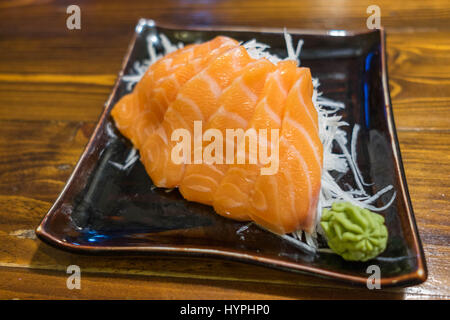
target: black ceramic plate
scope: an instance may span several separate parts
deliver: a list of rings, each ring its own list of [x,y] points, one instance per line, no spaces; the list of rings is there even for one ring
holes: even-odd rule
[[[122,75],[131,73],[133,63],[147,58],[146,37],[150,34],[163,33],[173,42],[189,43],[208,40],[219,34],[226,35],[242,41],[253,39],[270,44],[272,52],[282,57],[286,55],[284,39],[280,30],[262,30],[194,29],[168,28],[157,26],[150,20],[140,20],[119,77],[93,135],[61,194],[36,230],[40,239],[58,247],[77,252],[118,254],[154,253],[209,256],[255,263],[296,272],[304,272],[365,285],[368,276],[367,267],[374,264],[381,268],[381,286],[403,286],[421,283],[427,278],[425,261],[408,193],[395,130],[388,88],[383,30],[354,33],[341,31],[319,32],[289,30],[295,41],[302,38],[305,43],[301,55],[302,65],[311,68],[313,76],[321,80],[320,88],[326,97],[345,103],[344,120],[353,125],[358,123],[361,127],[358,145],[358,163],[366,181],[374,183],[372,193],[387,185],[393,185],[397,193],[395,202],[383,212],[390,235],[386,251],[375,259],[365,263],[347,262],[337,255],[326,253],[310,254],[302,251],[276,236],[252,225],[240,232],[236,232],[245,224],[226,219],[214,213],[211,207],[185,201],[176,190],[172,192],[151,188],[152,183],[139,161],[124,171],[111,164],[124,162],[132,147],[117,131],[110,116],[110,110],[127,89],[126,83],[122,81]],[[379,205],[389,200],[390,194],[379,199]]]

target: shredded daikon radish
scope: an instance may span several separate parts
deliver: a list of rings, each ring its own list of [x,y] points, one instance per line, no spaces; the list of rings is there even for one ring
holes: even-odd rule
[[[288,33],[286,28],[284,28],[284,32],[283,32],[286,45],[286,49],[289,56],[285,59],[288,60],[292,60],[297,61],[297,64],[300,65],[300,55],[301,51],[304,41],[301,39],[298,41],[297,46],[294,51],[292,36]]]
[[[250,56],[255,59],[265,58],[275,64],[283,60],[279,57],[278,56],[267,51],[270,47],[269,45],[256,41],[256,39],[251,39],[253,40],[248,41],[243,44]],[[284,27],[284,36],[286,44],[288,56],[284,60],[292,60],[296,61],[299,66],[300,64],[300,60],[299,58],[302,46],[303,46],[303,40],[301,39],[299,40],[295,49],[293,45],[292,37],[287,31]]]
[[[127,82],[127,90],[131,91],[132,87],[138,82],[140,81],[142,77],[145,73],[150,65],[151,65],[164,56],[181,48],[184,46],[180,41],[178,44],[172,44],[168,38],[163,34],[159,34],[160,41],[163,48],[164,53],[157,53],[154,43],[157,41],[157,36],[152,34],[152,35],[147,36],[146,40],[147,44],[147,49],[149,58],[142,61],[143,62],[136,61],[133,66],[133,70],[132,74],[122,76],[123,81]]]
[[[355,124],[354,129],[352,133],[351,150],[351,158],[353,162],[354,166],[356,170],[356,174],[358,175],[358,179],[360,180],[362,185],[367,186],[373,185],[364,182],[363,178],[359,169],[355,162],[356,156],[356,145],[357,137],[359,130],[359,125],[357,124]]]
[[[278,56],[268,53],[270,52],[265,51],[271,47],[269,45],[257,42],[254,38],[252,40],[245,42],[243,45],[246,49],[250,56],[254,59],[266,58],[270,61],[275,64],[282,60]]]
[[[285,240],[295,246],[303,250],[311,253],[315,253],[316,251],[316,250],[315,246],[308,244],[290,235],[280,235],[279,237]]]
[[[364,188],[372,185],[365,182],[357,165],[357,159],[356,146],[359,129],[359,124],[354,124],[349,149],[347,135],[342,127],[348,125],[339,114],[345,107],[344,103],[332,100],[322,96],[318,90],[320,83],[317,78],[312,78],[314,88],[312,100],[318,114],[319,137],[323,145],[323,171],[321,181],[321,187],[317,209],[315,228],[312,234],[300,230],[291,234],[281,235],[280,237],[295,246],[309,253],[322,252],[333,252],[327,248],[318,248],[317,236],[322,231],[319,224],[323,208],[330,208],[334,201],[347,201],[357,206],[374,211],[383,211],[392,204],[396,196],[395,189],[390,200],[383,207],[377,207],[372,204],[384,194],[394,189],[391,185],[385,186],[371,197]],[[147,47],[149,59],[134,64],[132,74],[123,76],[122,80],[128,83],[127,87],[130,91],[132,86],[140,80],[150,65],[165,55],[183,47],[183,43],[174,44],[163,34],[158,34],[164,52],[157,52],[154,43],[158,40],[156,35],[152,34],[147,37]],[[270,46],[253,39],[242,44],[253,59],[265,58],[275,64],[283,60],[276,55],[269,52]],[[300,39],[294,49],[292,37],[285,28],[283,33],[286,46],[287,56],[284,60],[295,60],[300,66],[300,55],[304,41]],[[355,181],[356,189],[346,183],[341,187],[332,176],[332,172],[344,174],[350,171]],[[129,154],[124,164],[111,163],[122,170],[128,168],[140,157],[134,154]],[[338,145],[342,153],[334,153],[333,148]],[[248,225],[238,230],[241,232],[246,229]],[[305,242],[301,239],[304,234]]]
[[[249,223],[244,225],[237,230],[236,233],[239,234],[243,232],[249,228],[249,226],[253,224],[253,222],[251,222]]]
[[[108,162],[112,165],[120,170],[126,170],[132,166],[139,158],[140,157],[135,148],[132,148],[127,157],[125,160],[125,163],[121,164],[110,160]]]

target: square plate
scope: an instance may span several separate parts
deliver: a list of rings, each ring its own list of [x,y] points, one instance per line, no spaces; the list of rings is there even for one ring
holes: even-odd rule
[[[43,241],[60,248],[81,253],[101,254],[150,253],[206,256],[243,261],[296,272],[304,272],[324,277],[339,279],[355,284],[366,285],[368,275],[366,271],[369,265],[379,265],[382,287],[414,285],[425,281],[427,276],[426,264],[413,213],[401,160],[389,95],[383,30],[358,32],[334,31],[323,32],[289,30],[295,42],[300,38],[304,40],[301,58],[303,65],[311,68],[313,76],[319,78],[324,96],[346,104],[342,119],[351,125],[359,124],[361,129],[357,146],[358,164],[366,181],[373,183],[372,194],[386,185],[392,185],[398,194],[389,209],[383,211],[389,233],[388,247],[383,254],[368,262],[348,262],[336,255],[322,252],[311,254],[302,251],[276,236],[253,225],[242,231],[245,224],[224,218],[214,213],[211,207],[184,200],[177,190],[169,192],[155,188],[139,160],[126,170],[119,170],[112,162],[123,163],[133,146],[116,129],[109,113],[117,100],[128,91],[122,75],[132,73],[134,63],[148,58],[146,39],[151,34],[157,48],[162,49],[158,34],[163,33],[173,42],[192,43],[198,41],[206,41],[217,35],[226,35],[241,41],[255,39],[271,45],[271,52],[283,57],[287,55],[282,31],[270,29],[251,30],[223,29],[186,29],[158,26],[151,20],[140,19],[119,76],[95,130],[80,159],[62,192],[35,232]],[[378,200],[377,205],[388,202],[389,196],[385,195]]]

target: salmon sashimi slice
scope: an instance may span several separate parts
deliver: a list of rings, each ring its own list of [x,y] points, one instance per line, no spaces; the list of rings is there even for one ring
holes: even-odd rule
[[[212,40],[198,45],[191,46],[188,51],[171,59],[171,63],[165,63],[169,66],[163,74],[159,75],[155,72],[153,78],[153,83],[143,87],[142,91],[147,93],[148,106],[138,119],[135,129],[138,146],[145,142],[148,136],[156,130],[163,119],[168,107],[175,99],[180,88],[190,79],[202,70],[214,59],[231,48],[239,46],[238,42],[228,37],[218,36]]]
[[[204,127],[205,136],[210,129],[215,130],[214,135],[211,140],[219,139],[222,144],[220,148],[216,149],[217,154],[210,154],[215,163],[208,163],[204,157],[202,164],[188,164],[182,182],[180,183],[179,190],[185,199],[205,204],[212,205],[213,197],[218,186],[229,166],[226,162],[225,154],[227,151],[226,144],[227,130],[242,129],[246,129],[251,118],[254,112],[257,101],[262,92],[267,75],[275,69],[275,65],[266,59],[261,59],[247,65],[242,72],[223,93],[219,100],[219,107],[211,117]],[[217,141],[209,142],[205,141],[201,147],[205,152],[210,144]]]
[[[245,149],[246,155],[246,159],[245,164],[237,164],[237,155],[234,162],[230,167],[221,181],[214,196],[213,207],[218,214],[237,220],[251,220],[250,214],[250,194],[253,189],[254,183],[259,175],[262,165],[261,163],[251,164],[249,154],[249,144],[248,142]],[[277,69],[268,75],[266,81],[263,92],[256,107],[248,128],[253,128],[257,131],[260,129],[267,129],[267,155],[272,151],[270,147],[271,141],[271,129],[280,129],[287,96],[290,89],[299,75],[299,69],[294,61],[284,61],[277,64]],[[238,147],[242,150],[242,146]]]
[[[238,46],[238,42],[233,39],[223,36],[219,36],[209,41],[202,44],[190,45],[169,54],[152,64],[132,92],[136,97],[132,99],[126,98],[126,104],[122,103],[118,103],[118,107],[113,109],[112,115],[115,120],[118,127],[133,143],[138,149],[151,133],[153,133],[161,122],[170,103],[174,101],[179,90],[185,83],[203,69],[214,59],[231,48]],[[132,100],[135,104],[129,104]]]
[[[157,66],[153,68],[150,67],[141,80],[136,86],[135,91],[139,102],[136,106],[137,113],[133,128],[133,136],[135,140],[135,145],[138,149],[149,135],[154,132],[162,120],[167,109],[168,104],[173,100],[172,96],[177,94],[178,87],[194,75],[196,71],[190,61],[196,58],[194,52],[200,49],[201,45],[192,45],[181,49],[182,51],[177,55],[162,58],[156,62]],[[208,46],[209,42],[204,44]]]
[[[133,126],[136,120],[138,111],[137,108],[138,103],[136,101],[137,99],[135,94],[131,93],[123,96],[115,105],[111,111],[111,116],[112,116],[117,127],[122,134],[130,140],[135,146],[134,130]]]
[[[256,180],[250,201],[251,205],[250,216],[253,221],[271,231],[280,234],[289,233],[301,229],[311,233],[313,229],[316,215],[316,209],[320,191],[323,156],[323,147],[318,132],[317,113],[312,102],[313,85],[309,69],[303,68],[304,72],[291,89],[286,100],[286,108],[281,127],[279,158],[279,171],[273,175],[261,175]]]
[[[169,67],[174,59],[181,56],[187,57],[192,50],[193,45],[190,45],[173,52],[158,60],[150,66],[137,84],[133,90],[133,92],[122,97],[116,104],[112,110],[111,113],[117,127],[125,137],[132,141],[133,145],[137,146],[137,140],[135,134],[135,126],[143,110],[147,109],[149,104],[148,102],[152,91],[153,84],[153,80],[158,77],[163,77],[167,72]],[[160,113],[159,108],[154,113]]]
[[[141,159],[149,175],[156,186],[170,188],[178,186],[184,176],[185,163],[190,161],[191,152],[182,153],[183,161],[175,163],[172,158],[173,154],[177,153],[176,145],[178,141],[171,141],[173,131],[180,132],[184,129],[190,136],[191,148],[198,141],[202,140],[201,129],[200,135],[194,136],[194,120],[205,124],[219,107],[219,100],[223,92],[241,72],[243,68],[253,60],[249,55],[244,47],[240,46],[229,50],[215,59],[202,71],[185,83],[178,93],[176,99],[169,107],[159,128],[146,141],[141,150]]]

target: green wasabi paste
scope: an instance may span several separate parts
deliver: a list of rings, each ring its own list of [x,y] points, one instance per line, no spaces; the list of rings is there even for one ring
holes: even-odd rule
[[[366,261],[375,257],[384,251],[386,247],[388,236],[388,232],[384,222],[384,217],[365,209],[355,206],[348,202],[334,202],[331,209],[324,209],[321,219],[321,225],[326,235],[328,244],[331,250],[343,257],[345,260],[356,261]]]

